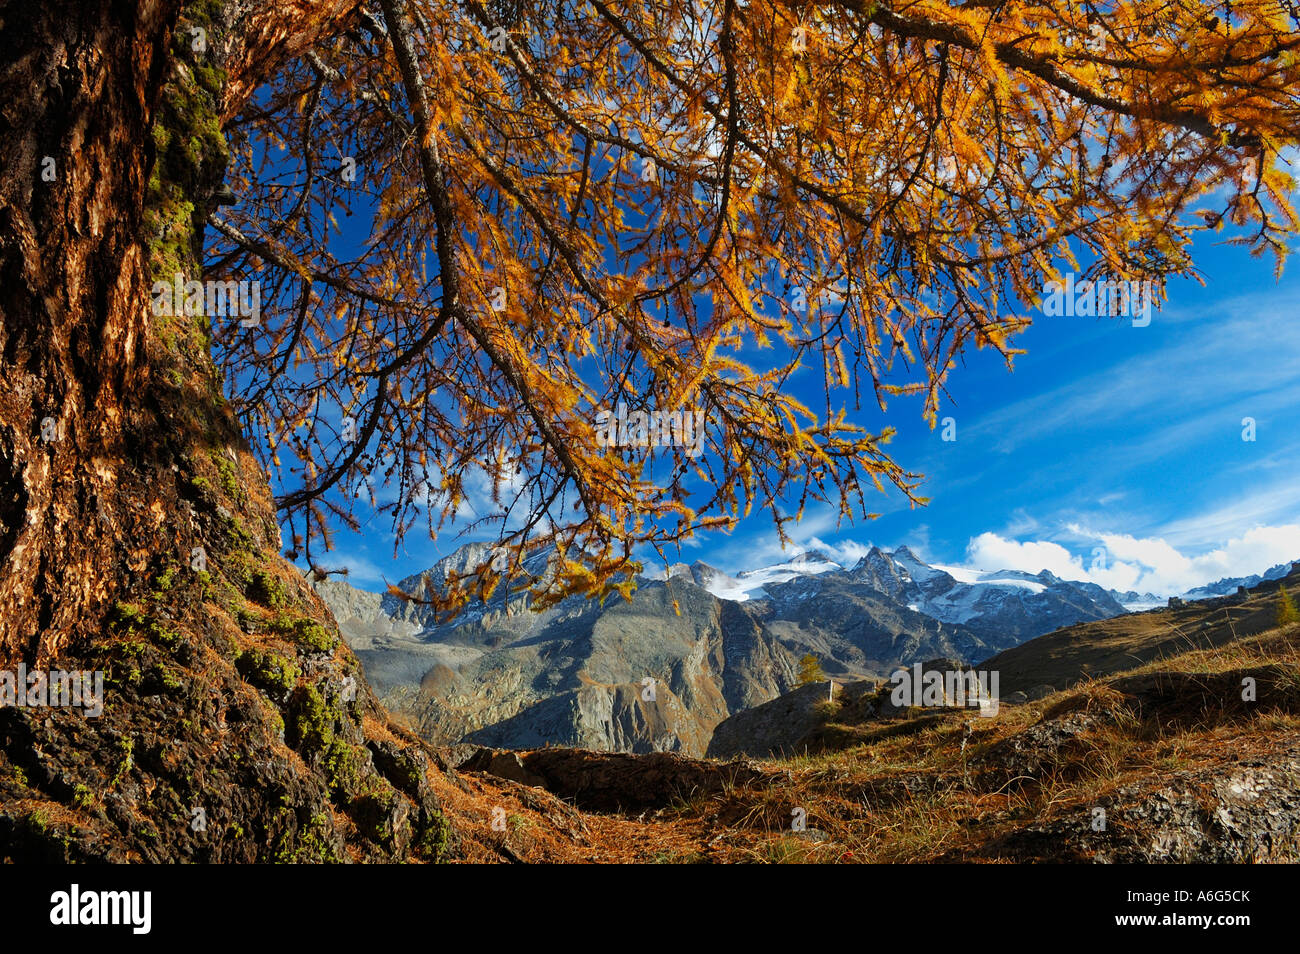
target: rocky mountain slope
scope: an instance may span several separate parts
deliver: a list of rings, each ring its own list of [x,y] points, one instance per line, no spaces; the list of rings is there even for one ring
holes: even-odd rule
[[[601,606],[575,597],[537,614],[528,610],[521,600],[497,593],[488,604],[448,624],[438,624],[418,605],[362,594],[339,582],[320,583],[317,590],[333,607],[347,637],[388,706],[406,716],[425,738],[442,743],[459,741],[523,748],[552,744],[631,752],[668,751],[705,752],[714,725],[729,714],[772,698],[795,684],[797,658],[765,629],[753,608],[719,600],[697,586],[676,581],[644,583],[629,603],[618,599]],[[402,588],[419,589],[420,579],[403,581]]]
[[[901,664],[938,657],[981,658],[1062,624],[1121,613],[1124,609],[1097,586],[1061,582],[1050,574],[972,574],[931,568],[903,547],[893,553],[875,549],[848,571],[819,553],[803,553],[782,564],[729,575],[703,563],[670,567],[665,579],[643,578],[631,602],[614,599],[601,606],[574,597],[539,613],[530,611],[524,598],[501,589],[451,622],[440,622],[423,603],[359,591],[337,580],[316,584],[382,700],[430,741],[445,744],[459,741],[512,748],[570,745],[608,751],[677,751],[702,756],[719,721],[776,697],[794,686],[798,658],[812,652],[828,674],[848,679],[881,675]],[[453,573],[472,571],[491,557],[486,545],[469,544],[397,588],[416,595]],[[547,572],[545,557],[534,557],[527,568],[540,576]]]

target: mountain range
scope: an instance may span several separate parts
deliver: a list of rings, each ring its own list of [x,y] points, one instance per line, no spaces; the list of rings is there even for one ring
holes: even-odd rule
[[[1189,590],[1182,595],[1183,600],[1197,600],[1235,594],[1241,586],[1251,590],[1264,581],[1272,581],[1284,578],[1291,572],[1292,563],[1280,563],[1259,574],[1254,574],[1244,577],[1226,578]]]
[[[785,562],[730,574],[701,562],[671,565],[658,579],[642,577],[632,599],[598,603],[575,596],[541,612],[532,612],[524,594],[499,591],[450,622],[440,622],[420,603],[363,591],[335,579],[316,584],[383,703],[435,744],[466,742],[509,749],[564,745],[609,751],[676,751],[702,756],[718,723],[735,713],[769,701],[797,686],[799,659],[811,652],[829,676],[839,679],[877,678],[902,665],[941,657],[975,662],[1062,626],[1126,613],[1116,595],[1094,584],[1062,580],[1049,572],[983,571],[928,565],[905,546],[892,551],[874,548],[849,568],[814,550],[799,554]],[[397,586],[416,594],[452,572],[469,572],[489,560],[489,546],[471,543]],[[526,567],[533,573],[547,573],[546,557],[535,555]]]

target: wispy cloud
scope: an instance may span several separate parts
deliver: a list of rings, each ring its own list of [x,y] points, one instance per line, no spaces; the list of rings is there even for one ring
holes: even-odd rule
[[[1160,528],[1159,535],[1181,547],[1198,548],[1209,546],[1234,534],[1241,534],[1242,528],[1275,523],[1280,520],[1290,520],[1300,514],[1300,485],[1292,476],[1224,504],[1209,512],[1169,522]],[[1300,558],[1300,532],[1291,540],[1295,555]]]
[[[1221,419],[1227,424],[1239,408],[1258,415],[1295,406],[1297,371],[1292,361],[1261,360],[1261,356],[1300,354],[1300,323],[1260,320],[1265,315],[1297,310],[1300,295],[1275,293],[1238,298],[1203,309],[1183,309],[1180,325],[1166,345],[1090,374],[1078,377],[1057,388],[1010,404],[969,424],[966,434],[1005,454],[1062,429],[1097,428],[1153,418],[1199,431]],[[1223,368],[1252,367],[1251,375],[1223,375]],[[1188,432],[1170,438],[1186,440]]]

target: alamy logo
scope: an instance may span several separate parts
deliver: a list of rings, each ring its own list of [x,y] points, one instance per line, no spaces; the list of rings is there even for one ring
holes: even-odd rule
[[[240,316],[240,327],[254,327],[260,323],[261,290],[259,281],[185,281],[182,274],[176,272],[172,282],[158,281],[152,285],[152,311],[155,316],[198,316],[217,317]]]
[[[104,699],[103,685],[104,671],[27,670],[25,664],[20,663],[16,671],[0,670],[0,707],[71,707],[83,709],[88,717],[102,716]]]
[[[50,923],[54,925],[131,925],[135,934],[149,934],[151,927],[151,891],[81,891],[78,884],[73,883],[69,891],[56,891],[51,896]]]
[[[703,451],[705,414],[703,410],[649,411],[634,410],[629,413],[625,405],[620,401],[613,412],[607,409],[600,409],[595,416],[597,446],[670,447],[683,447],[689,457],[698,457]]]
[[[964,708],[978,705],[980,717],[991,718],[998,714],[999,671],[984,672],[973,670],[954,671],[924,670],[919,662],[910,669],[900,669],[891,675],[892,688],[891,701],[896,707],[955,707]]]
[[[1085,281],[1076,283],[1074,273],[1066,273],[1063,281],[1049,281],[1044,285],[1042,310],[1046,317],[1090,317],[1094,316],[1131,317],[1133,327],[1145,327],[1150,324],[1152,304],[1156,296],[1155,284],[1150,281]]]

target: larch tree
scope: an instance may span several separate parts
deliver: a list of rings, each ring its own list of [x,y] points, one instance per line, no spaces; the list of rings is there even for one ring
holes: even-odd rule
[[[798,681],[801,686],[826,681],[826,675],[821,667],[819,659],[813,653],[807,653],[800,659]]]
[[[893,487],[915,499],[917,479],[885,451],[891,428],[861,424],[864,403],[881,420],[891,398],[915,393],[933,425],[954,363],[972,345],[1015,355],[1013,335],[1063,266],[1102,280],[1151,282],[1196,273],[1188,250],[1197,231],[1232,227],[1231,240],[1281,260],[1296,225],[1287,162],[1299,134],[1300,38],[1293,6],[1276,0],[1091,2],[786,0],[289,0],[85,0],[39,4],[0,4],[3,109],[0,124],[0,642],[6,662],[100,664],[119,674],[117,708],[90,729],[108,762],[116,733],[158,718],[127,704],[152,692],[137,638],[192,647],[181,663],[192,674],[228,673],[179,698],[167,719],[213,725],[249,681],[284,715],[285,740],[313,767],[338,764],[351,709],[319,724],[356,662],[339,647],[329,673],[294,680],[249,641],[268,634],[314,645],[329,614],[282,557],[284,549],[316,566],[332,526],[350,524],[358,505],[386,511],[401,534],[423,516],[436,534],[482,486],[498,506],[476,530],[495,533],[501,556],[429,598],[451,611],[504,580],[531,586],[536,603],[628,585],[637,548],[662,548],[765,507],[781,528],[817,500],[848,516],[868,516],[870,493]],[[608,446],[600,423],[621,403],[630,415],[702,413],[703,447]],[[279,842],[342,844],[300,815],[250,834],[258,858]],[[293,796],[348,805],[363,830],[377,808],[333,782]],[[59,741],[10,712],[8,757]],[[824,399],[807,407],[788,385],[802,367],[820,374]],[[103,838],[142,848],[123,817],[102,817]],[[524,556],[556,551],[554,576],[526,578]],[[151,843],[182,854],[182,835]],[[67,795],[52,769],[46,797]]]
[[[1276,620],[1279,626],[1286,626],[1300,621],[1300,612],[1293,599],[1283,586],[1279,585],[1278,605],[1276,611]]]

